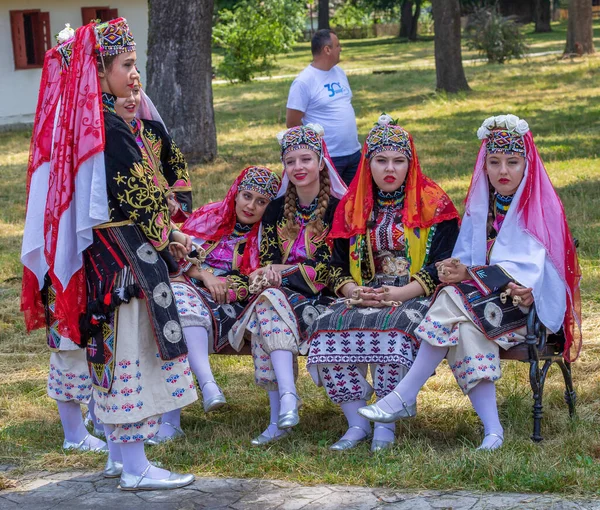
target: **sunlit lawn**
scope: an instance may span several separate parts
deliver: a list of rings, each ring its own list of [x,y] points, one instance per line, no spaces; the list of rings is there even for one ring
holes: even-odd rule
[[[585,348],[574,368],[578,416],[572,423],[568,418],[559,372],[551,373],[546,388],[543,430],[546,440],[540,444],[531,443],[531,399],[526,365],[507,362],[499,388],[499,406],[506,433],[505,447],[493,455],[473,451],[481,436],[479,421],[444,366],[421,393],[418,418],[398,427],[398,445],[386,455],[372,456],[366,444],[341,456],[326,449],[344,432],[345,420],[302,369],[298,389],[304,400],[301,422],[291,437],[266,449],[253,449],[248,442],[268,424],[267,396],[252,384],[253,375],[250,357],[213,357],[214,372],[230,403],[221,411],[207,417],[198,403],[183,412],[187,439],[155,449],[150,455],[171,467],[189,470],[201,475],[280,478],[309,483],[338,483],[413,488],[543,491],[590,495],[598,492],[600,448],[600,344],[597,331],[600,326],[600,95],[600,59],[596,57],[561,61],[555,55],[501,65],[476,64],[465,68],[472,93],[450,97],[435,93],[435,69],[416,67],[423,58],[431,58],[433,42],[402,44],[387,39],[345,43],[343,67],[367,68],[404,63],[412,69],[392,74],[363,73],[350,76],[361,141],[382,110],[397,118],[413,134],[423,169],[448,191],[461,209],[479,144],[474,132],[488,115],[512,112],[528,120],[553,181],[562,199],[574,234],[580,241],[579,251],[584,272],[583,293]],[[18,464],[22,470],[83,467],[100,468],[103,459],[92,455],[62,453],[61,431],[54,402],[45,395],[48,354],[41,331],[27,336],[18,310],[21,267],[18,260],[23,226],[28,133],[0,133],[0,450],[0,463]],[[214,96],[220,156],[214,163],[192,167],[196,205],[222,197],[230,182],[244,166],[257,163],[280,169],[275,134],[284,127],[285,103],[291,78],[240,85],[215,85]],[[289,57],[283,57],[274,74],[294,74],[309,61],[306,43]],[[565,34],[532,36],[532,48],[562,49]]]

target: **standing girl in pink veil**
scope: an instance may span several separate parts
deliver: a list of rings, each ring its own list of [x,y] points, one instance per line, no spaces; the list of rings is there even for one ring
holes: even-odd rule
[[[476,134],[482,141],[466,201],[466,208],[461,230],[452,257],[438,264],[439,278],[446,285],[440,289],[427,315],[418,327],[416,334],[421,344],[416,360],[406,376],[386,398],[376,404],[361,408],[358,412],[370,420],[388,422],[415,416],[417,393],[445,357],[460,387],[469,398],[484,427],[484,439],[479,449],[497,449],[503,444],[504,436],[497,409],[495,383],[501,376],[499,348],[507,349],[524,340],[528,309],[534,303],[541,322],[554,334],[563,328],[565,336],[564,358],[568,362],[576,360],[581,347],[579,282],[581,276],[575,248],[562,205],[545,169],[526,121],[511,114],[487,118]]]

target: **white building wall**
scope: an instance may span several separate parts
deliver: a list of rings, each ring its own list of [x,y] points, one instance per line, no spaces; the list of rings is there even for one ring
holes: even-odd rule
[[[15,70],[9,10],[39,9],[44,12],[49,12],[50,17],[51,33],[56,35],[68,22],[75,29],[82,25],[81,7],[104,7],[117,8],[119,16],[126,17],[136,41],[138,65],[143,84],[145,80],[148,26],[148,17],[147,0],[101,0],[97,1],[67,0],[0,0],[0,125],[33,122],[41,76],[41,68],[33,69]]]

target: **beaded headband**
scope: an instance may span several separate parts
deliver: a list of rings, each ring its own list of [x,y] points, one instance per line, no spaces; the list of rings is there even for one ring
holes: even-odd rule
[[[66,23],[64,28],[55,36],[57,43],[56,49],[61,59],[61,66],[63,70],[67,68],[70,65],[74,40],[75,31],[71,27],[69,23]]]
[[[252,166],[248,170],[238,187],[238,191],[247,190],[253,191],[266,196],[271,200],[275,199],[280,185],[280,179],[276,174],[266,167]]]
[[[314,152],[321,158],[323,151],[322,136],[323,138],[323,128],[317,124],[309,124],[305,126],[297,126],[280,133],[277,135],[281,148],[281,158],[283,159],[287,153],[295,150],[304,149],[308,149]]]
[[[96,24],[95,29],[97,42],[96,49],[101,56],[114,55],[134,51],[136,48],[136,44],[130,30],[125,18],[117,18],[117,19],[102,23]]]
[[[523,137],[529,130],[528,124],[524,119],[520,119],[514,115],[509,114],[487,118],[477,132],[478,138],[486,141],[486,149],[488,154],[498,153],[518,155],[524,157],[526,156],[525,149],[525,145]]]
[[[404,154],[408,159],[412,159],[412,152],[410,144],[410,140],[408,132],[398,125],[390,124],[382,124],[378,122],[371,130],[367,136],[366,142],[367,148],[366,158],[369,160],[377,154],[384,151],[395,151]]]

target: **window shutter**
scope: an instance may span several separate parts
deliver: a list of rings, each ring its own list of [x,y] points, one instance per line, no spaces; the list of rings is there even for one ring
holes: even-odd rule
[[[14,57],[15,65],[15,69],[22,69],[27,67],[27,59],[25,45],[24,22],[23,11],[10,11],[12,39]]]
[[[36,66],[43,66],[45,53],[51,46],[51,42],[49,12],[38,12],[40,11],[31,13],[32,20],[34,51],[34,58],[32,63],[29,64]]]
[[[87,25],[91,20],[95,20],[97,17],[97,8],[95,7],[83,7],[81,8],[82,16],[82,23],[83,25]]]
[[[108,9],[108,15],[107,20],[111,20],[119,17],[117,8],[113,9]]]
[[[40,16],[42,28],[44,35],[43,39],[44,41],[44,50],[41,55],[42,59],[41,62],[43,66],[43,61],[45,53],[53,47],[52,41],[52,37],[50,23],[50,19],[49,12],[41,12]]]

